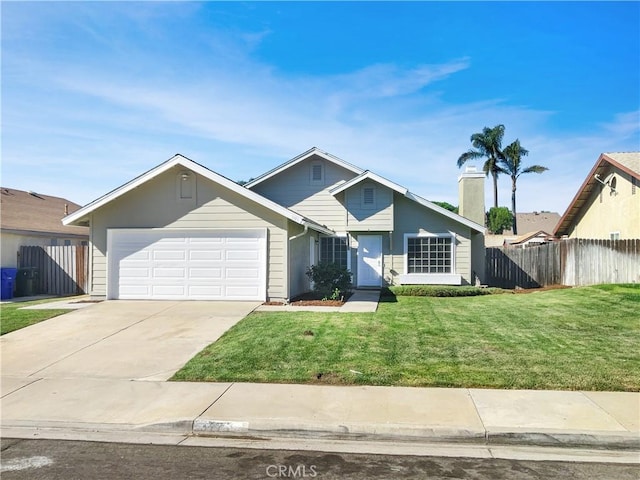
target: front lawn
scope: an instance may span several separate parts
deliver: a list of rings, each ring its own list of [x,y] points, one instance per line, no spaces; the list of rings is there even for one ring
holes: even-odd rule
[[[640,391],[640,285],[603,285],[599,286],[547,291],[521,295],[509,294],[454,298],[414,297],[392,297],[381,302],[376,313],[347,314],[300,312],[255,312],[231,329],[218,341],[202,351],[174,376],[172,380],[310,383],[538,389]]]
[[[56,300],[55,298],[51,298],[44,300],[40,300],[28,302],[21,302],[0,304],[0,335],[2,335],[54,317],[69,312],[69,310],[54,309],[40,310],[23,310],[20,308],[43,303],[50,302]]]

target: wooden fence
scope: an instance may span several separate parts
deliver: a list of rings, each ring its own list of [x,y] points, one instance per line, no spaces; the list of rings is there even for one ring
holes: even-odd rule
[[[82,294],[88,292],[89,262],[88,246],[21,246],[19,252],[19,268],[27,268],[32,267],[38,269],[38,275],[34,279],[34,293],[59,295]]]
[[[625,283],[640,282],[640,239],[624,240],[606,240],[571,239],[525,248],[506,247],[486,249],[486,284],[504,288],[535,288],[548,285],[559,284],[572,286],[605,283]]]

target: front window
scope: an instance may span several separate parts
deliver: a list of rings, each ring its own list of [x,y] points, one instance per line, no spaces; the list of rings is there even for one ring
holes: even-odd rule
[[[344,268],[348,268],[348,250],[347,239],[343,237],[320,237],[320,263],[334,263]]]
[[[407,273],[453,273],[452,263],[452,236],[429,236],[427,237],[411,237],[407,238]]]

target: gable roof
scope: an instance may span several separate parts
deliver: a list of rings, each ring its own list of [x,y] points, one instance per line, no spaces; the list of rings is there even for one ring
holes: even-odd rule
[[[89,214],[152,179],[178,165],[188,169],[246,198],[263,206],[268,209],[285,217],[294,222],[325,234],[333,234],[332,230],[317,223],[262,196],[239,185],[235,182],[179,154],[177,154],[168,160],[81,208],[63,219],[63,225],[76,225],[86,222]]]
[[[334,196],[341,192],[346,190],[364,181],[369,180],[379,183],[428,209],[432,210],[464,225],[478,232],[485,233],[486,229],[482,226],[460,215],[439,206],[419,196],[412,193],[406,188],[381,176],[367,170],[363,172],[359,175],[347,181],[342,183],[328,191]]]
[[[559,213],[555,212],[539,211],[541,212],[536,211],[532,212],[528,212],[516,213],[517,226],[519,231],[530,232],[538,231],[553,232],[561,217]],[[503,234],[515,237],[511,228],[504,230]]]
[[[0,226],[3,231],[18,233],[43,234],[61,237],[88,237],[89,233],[87,227],[73,226],[64,226],[61,221],[64,216],[79,209],[80,205],[63,198],[8,188],[2,187],[0,191],[0,201],[1,207]]]
[[[536,237],[543,236],[546,238],[549,237],[553,237],[553,235],[543,230],[539,230],[537,231],[532,231],[518,236],[514,239],[510,240],[505,240],[505,242],[511,245],[516,245],[524,243]]]
[[[290,168],[315,155],[323,159],[348,170],[349,170],[358,175],[364,172],[363,170],[335,156],[321,150],[316,147],[314,147],[267,172],[244,185],[245,188],[250,189],[254,186]]]
[[[406,195],[407,189],[387,179],[367,170],[352,179],[342,183],[331,189],[328,191],[334,196],[341,192],[342,192],[355,185],[366,180],[371,180],[380,184],[403,195]]]
[[[640,180],[640,152],[616,152],[612,153],[602,153],[582,184],[565,212],[558,223],[554,231],[555,236],[569,235],[570,228],[578,214],[590,196],[593,190],[599,183],[594,177],[601,174],[607,167],[611,166],[618,169],[636,179]]]

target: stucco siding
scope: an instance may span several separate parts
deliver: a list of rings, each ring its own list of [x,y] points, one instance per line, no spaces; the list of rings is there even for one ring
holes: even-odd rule
[[[471,229],[395,193],[394,198],[395,208],[395,228],[390,240],[387,235],[383,237],[384,267],[384,281],[391,284],[399,284],[399,275],[405,274],[404,234],[417,233],[426,233],[437,234],[450,232],[455,234],[455,273],[461,275],[463,284],[472,284],[471,245]],[[385,249],[385,240],[387,244]]]
[[[336,231],[345,231],[346,225],[346,214],[344,204],[344,194],[340,194],[334,197],[329,191],[332,186],[355,177],[355,173],[313,155],[308,159],[257,185],[251,189],[271,200]],[[314,161],[323,165],[324,176],[321,184],[312,182],[310,172]]]
[[[610,173],[614,173],[616,184],[614,193],[609,186],[598,184],[585,204],[576,219],[569,237],[574,238],[597,239],[609,239],[612,232],[619,232],[619,239],[635,239],[640,238],[640,181],[637,181],[634,195],[633,190],[632,177],[626,173],[612,167],[599,176],[606,178]]]
[[[107,229],[112,228],[228,229],[267,228],[267,297],[271,299],[287,298],[286,278],[287,260],[287,224],[288,220],[266,208],[196,174],[195,193],[193,200],[179,200],[176,190],[176,177],[185,169],[176,167],[155,178],[95,211],[92,216],[92,236],[91,241],[92,261],[91,294],[95,296],[106,296],[107,272],[106,262],[107,246]]]
[[[372,183],[361,183],[350,188],[344,191],[347,211],[347,230],[352,231],[389,231],[393,230],[393,220],[394,216],[393,199],[393,191],[386,187]],[[374,188],[373,201],[373,205],[365,205],[363,199],[363,188]]]

